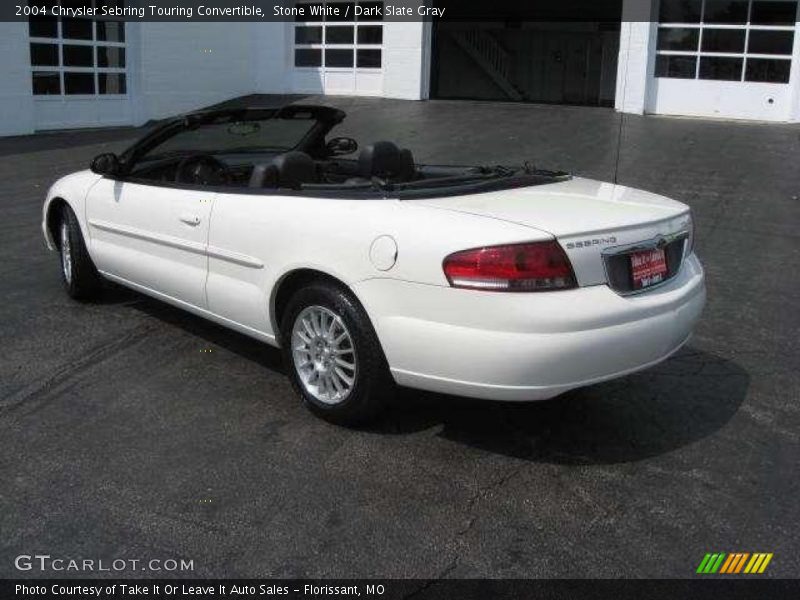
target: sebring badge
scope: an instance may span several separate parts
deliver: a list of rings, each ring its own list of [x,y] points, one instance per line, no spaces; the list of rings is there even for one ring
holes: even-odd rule
[[[573,242],[569,242],[565,245],[567,249],[583,248],[600,245],[604,245],[613,244],[617,242],[617,238],[613,236],[599,238],[595,238],[579,241]]]

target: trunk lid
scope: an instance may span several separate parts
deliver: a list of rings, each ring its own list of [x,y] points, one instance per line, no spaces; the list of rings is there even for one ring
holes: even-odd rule
[[[607,283],[605,256],[632,246],[689,232],[691,227],[689,209],[686,205],[659,195],[614,184],[576,177],[567,181],[537,186],[462,196],[423,200],[418,201],[430,207],[482,216],[514,223],[552,234],[564,248],[572,263],[579,285],[583,286]]]

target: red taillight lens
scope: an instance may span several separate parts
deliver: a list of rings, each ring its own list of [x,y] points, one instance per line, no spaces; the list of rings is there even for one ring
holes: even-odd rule
[[[575,277],[568,258],[559,244],[555,241],[542,242],[486,247],[462,251],[450,255],[444,260],[443,267],[446,276],[452,287],[500,291],[538,291],[567,289],[576,287]]]

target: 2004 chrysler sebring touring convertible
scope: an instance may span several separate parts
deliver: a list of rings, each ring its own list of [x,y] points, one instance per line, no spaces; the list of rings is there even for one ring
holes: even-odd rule
[[[655,365],[685,343],[705,303],[704,271],[693,251],[693,225],[689,207],[673,200],[621,186],[525,167],[443,166],[416,164],[410,151],[380,140],[359,150],[355,139],[327,136],[346,115],[331,107],[291,105],[278,109],[253,108],[197,112],[165,122],[119,156],[106,153],[95,158],[90,169],[61,178],[49,191],[43,210],[43,228],[49,247],[60,251],[62,279],[69,296],[91,300],[105,278],[183,308],[282,349],[292,383],[305,404],[317,414],[342,424],[362,421],[376,413],[396,384],[471,397],[505,400],[538,400]]]

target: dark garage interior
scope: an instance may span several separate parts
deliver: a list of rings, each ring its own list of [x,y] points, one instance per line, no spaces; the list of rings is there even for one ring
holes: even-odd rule
[[[621,14],[621,0],[597,3],[594,10],[574,11],[573,2],[551,3],[531,3],[525,6],[501,0],[503,14],[515,14],[519,17],[500,21],[482,21],[481,12],[468,2],[462,7],[449,5],[448,19],[434,21],[431,72],[431,98],[495,100],[598,106],[614,106]]]

